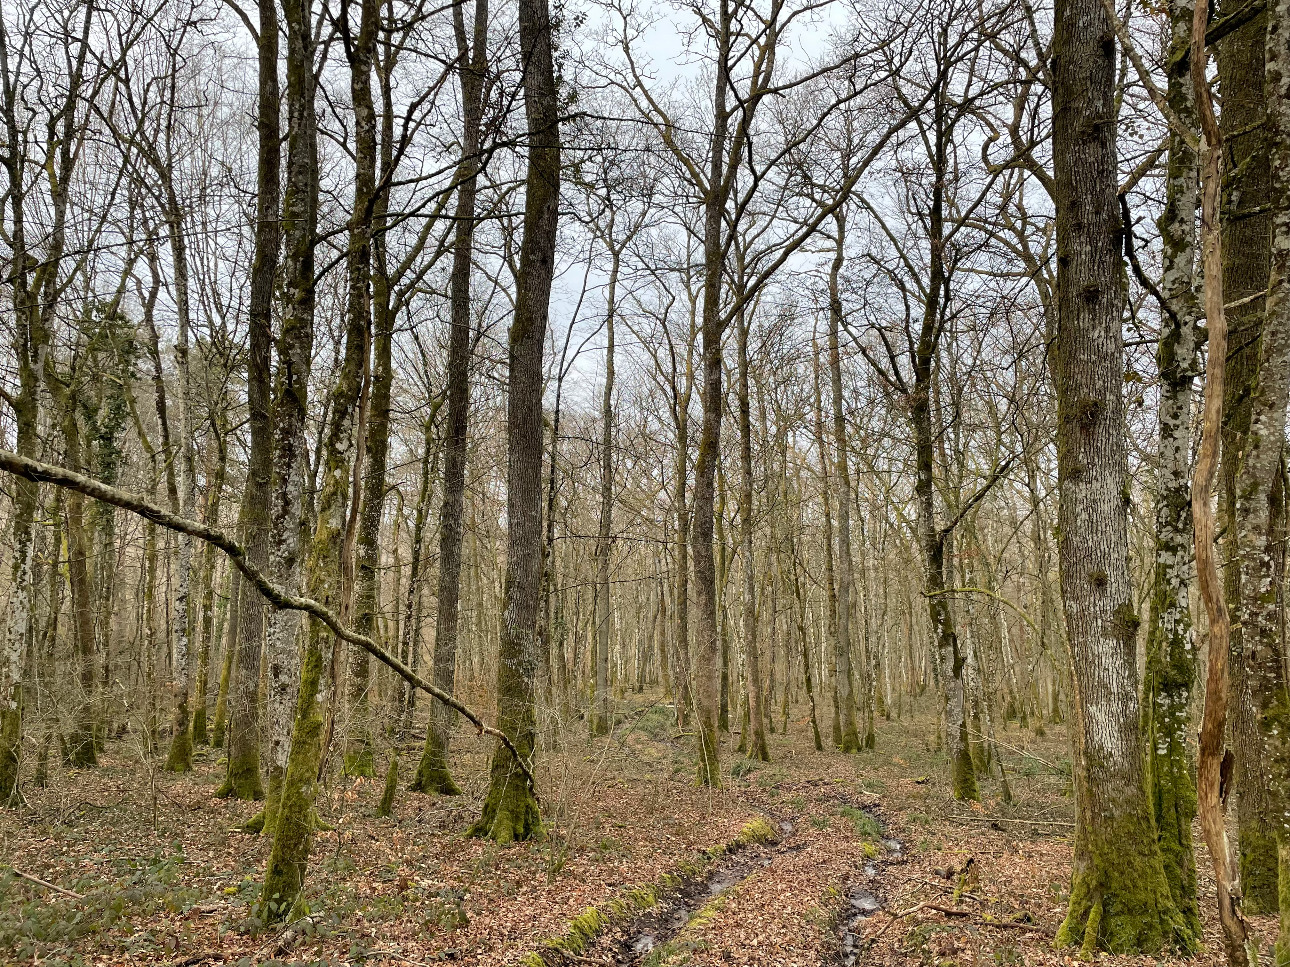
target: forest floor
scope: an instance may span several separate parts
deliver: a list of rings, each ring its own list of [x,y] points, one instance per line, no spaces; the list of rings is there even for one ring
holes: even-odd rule
[[[770,734],[771,764],[753,763],[726,749],[724,787],[715,792],[695,788],[689,742],[677,734],[667,708],[634,695],[620,703],[631,710],[610,738],[590,740],[576,723],[560,749],[547,752],[539,772],[548,834],[539,842],[502,848],[462,835],[481,810],[489,745],[463,731],[454,744],[463,796],[438,799],[399,791],[392,817],[374,818],[383,780],[334,778],[326,787],[306,887],[308,915],[284,929],[265,930],[253,914],[269,844],[239,829],[257,806],[212,798],[224,767],[217,751],[202,749],[193,774],[167,775],[124,740],[110,747],[102,768],[56,775],[46,788],[27,788],[28,807],[0,815],[0,963],[213,965],[285,962],[364,965],[503,964],[777,965],[1054,964],[1074,961],[1074,952],[1052,949],[1068,887],[1073,826],[1066,730],[1050,726],[1042,737],[1013,724],[997,736],[1014,801],[1003,803],[998,775],[982,781],[982,803],[972,808],[951,801],[930,707],[878,724],[876,750],[851,756],[814,751],[805,712],[790,719],[788,734]],[[1207,945],[1195,965],[1223,962],[1207,856],[1201,851],[1201,888]],[[1253,921],[1267,946],[1276,927],[1272,917]],[[414,743],[400,757],[403,778],[416,767]],[[1151,959],[1099,956],[1100,961],[1125,967]]]

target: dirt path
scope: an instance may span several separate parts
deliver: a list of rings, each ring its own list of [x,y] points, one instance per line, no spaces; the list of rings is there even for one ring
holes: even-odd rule
[[[532,965],[588,964],[654,967],[727,963],[781,965],[855,964],[864,921],[881,909],[882,871],[889,864],[903,861],[903,843],[883,835],[878,801],[834,784],[810,782],[775,786],[776,809],[765,812],[764,825],[774,836],[743,837],[706,859],[653,884],[640,884],[622,894],[647,901],[622,905],[612,901],[575,919],[567,932],[542,942],[527,961]]]

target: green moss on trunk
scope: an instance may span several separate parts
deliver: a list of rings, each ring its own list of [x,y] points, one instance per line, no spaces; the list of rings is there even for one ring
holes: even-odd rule
[[[967,730],[966,722],[961,722],[958,743],[953,746],[954,752],[951,757],[950,770],[954,798],[961,801],[979,801],[980,797],[976,770],[974,766]]]
[[[480,819],[468,831],[468,836],[492,839],[502,845],[540,837],[542,831],[538,805],[523,776],[505,749],[499,747],[493,758],[489,793]]]
[[[209,736],[205,701],[198,701],[192,720],[192,741],[195,746],[204,746],[209,745]]]
[[[240,755],[230,755],[228,762],[228,771],[225,781],[216,794],[218,798],[233,798],[246,801],[259,801],[265,799],[265,789],[260,775],[258,754],[253,746],[248,754]]]
[[[165,766],[166,771],[178,773],[189,772],[193,767],[193,742],[190,726],[188,703],[186,697],[177,704],[173,727],[172,739]]]
[[[392,814],[394,801],[397,789],[398,769],[398,755],[392,755],[387,769],[383,793],[376,811],[377,817],[387,817]]]
[[[344,768],[346,775],[352,776],[371,777],[375,776],[375,758],[370,741],[360,740],[350,745],[346,750],[344,756]]]
[[[262,917],[269,923],[278,923],[288,918],[297,904],[304,880],[315,825],[314,806],[321,751],[323,723],[318,693],[324,671],[323,638],[331,632],[311,620],[308,644],[303,662],[289,757],[276,814],[266,810],[268,820],[272,819],[273,843],[260,900]]]
[[[409,787],[412,792],[457,796],[462,792],[453,779],[448,769],[446,759],[446,750],[432,719],[427,731],[426,741],[416,773]]]
[[[227,723],[227,702],[232,670],[232,665],[235,648],[232,640],[230,640],[221,668],[211,740],[212,747],[221,748],[225,746]]]
[[[1276,836],[1265,826],[1251,822],[1243,822],[1239,830],[1238,844],[1244,912],[1248,914],[1259,914],[1272,913],[1278,909],[1279,892],[1278,881],[1278,854]]]
[[[1156,849],[1156,832],[1149,816],[1122,815],[1084,819],[1079,828],[1068,913],[1056,936],[1057,947],[1078,946],[1085,956],[1104,950],[1117,954],[1156,953],[1163,950],[1195,953],[1199,941],[1175,905]]]
[[[15,700],[14,707],[4,709],[0,714],[0,807],[8,806],[15,800],[19,784],[21,768],[21,701],[19,689],[14,688]]]

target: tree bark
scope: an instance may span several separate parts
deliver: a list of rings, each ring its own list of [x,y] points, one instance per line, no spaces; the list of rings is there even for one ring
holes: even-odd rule
[[[543,356],[555,263],[560,187],[559,97],[554,74],[552,25],[547,0],[520,0],[518,8],[521,62],[524,66],[525,110],[529,133],[524,225],[514,314],[509,341],[507,512],[507,547],[497,682],[500,727],[512,740],[528,763],[536,752],[536,718],[537,676],[544,665],[539,624],[542,547],[541,473],[543,445],[542,420]],[[470,832],[503,843],[530,838],[540,831],[538,804],[530,786],[516,778],[513,758],[499,748],[493,753],[489,788],[481,818]]]
[[[756,604],[756,585],[758,574],[755,562],[753,511],[754,489],[752,455],[748,344],[749,314],[741,312],[736,319],[738,364],[737,377],[737,397],[740,458],[739,535],[743,582],[742,633],[745,658],[745,699],[751,736],[745,735],[741,741],[749,757],[765,762],[771,761],[766,738],[766,716],[763,707],[761,657],[758,635]]]
[[[489,0],[475,0],[472,34],[467,38],[463,0],[454,0],[453,19],[458,54],[463,112],[462,151],[456,174],[455,240],[450,281],[451,315],[447,369],[447,421],[439,527],[439,563],[434,660],[435,685],[451,693],[455,684],[460,619],[462,527],[470,397],[470,369],[473,328],[471,310],[471,278],[481,141],[482,116],[488,67],[487,39],[489,20]],[[421,760],[411,787],[414,791],[452,795],[460,794],[447,763],[451,730],[456,720],[451,710],[434,707]]]
[[[829,274],[829,330],[828,343],[835,459],[837,550],[833,559],[836,584],[836,638],[838,702],[841,712],[841,749],[845,754],[861,750],[856,716],[855,677],[852,666],[851,613],[854,576],[850,526],[851,480],[842,384],[839,340],[843,313],[839,280],[845,257],[846,219],[840,208],[834,215],[835,251]]]
[[[257,137],[258,143],[256,222],[248,317],[247,387],[250,445],[245,487],[239,509],[239,534],[245,542],[252,564],[267,572],[270,565],[270,519],[268,510],[272,491],[274,428],[271,412],[270,362],[274,289],[282,239],[280,208],[280,143],[279,24],[275,0],[259,0]],[[259,687],[265,620],[264,601],[258,591],[243,584],[237,598],[236,660],[230,701],[228,735],[228,776],[220,792],[241,799],[261,799],[265,796],[260,769]]]
[[[1271,143],[1266,125],[1267,107],[1265,38],[1269,21],[1265,12],[1230,34],[1217,47],[1215,55],[1223,107],[1219,124],[1224,146],[1224,181],[1222,193],[1222,264],[1226,302],[1236,303],[1224,313],[1229,333],[1229,356],[1225,375],[1219,511],[1225,560],[1240,561],[1250,550],[1241,545],[1237,513],[1240,468],[1251,419],[1251,403],[1258,372],[1266,306],[1257,295],[1266,289],[1269,277]],[[1236,759],[1235,790],[1239,825],[1240,876],[1244,907],[1248,913],[1269,912],[1278,908],[1278,873],[1276,839],[1265,763],[1241,621],[1235,621],[1231,639],[1231,742]],[[1240,616],[1242,603],[1241,567],[1223,568],[1228,611]]]
[[[1176,906],[1194,937],[1200,935],[1195,862],[1191,829],[1196,813],[1195,766],[1189,744],[1191,697],[1196,675],[1196,656],[1190,606],[1192,524],[1190,509],[1190,472],[1193,383],[1199,369],[1200,311],[1195,292],[1197,157],[1181,132],[1170,131],[1165,210],[1160,219],[1163,254],[1161,292],[1166,301],[1158,352],[1160,383],[1156,485],[1154,569],[1147,641],[1146,679],[1143,702],[1154,812],[1166,877]],[[1167,65],[1167,98],[1174,114],[1195,131],[1198,121],[1189,67],[1194,0],[1173,0],[1170,6],[1171,37]]]
[[[1285,678],[1280,589],[1284,565],[1284,549],[1278,546],[1284,539],[1284,494],[1278,488],[1285,464],[1286,413],[1290,395],[1290,15],[1288,0],[1273,0],[1267,17],[1266,50],[1267,145],[1270,177],[1271,221],[1270,263],[1258,366],[1250,402],[1250,421],[1237,479],[1236,540],[1240,555],[1241,631],[1249,679],[1262,741],[1269,811],[1268,821],[1277,839],[1280,858],[1280,925],[1275,963],[1290,963],[1290,885],[1285,881],[1290,864],[1290,695]]]
[[[304,482],[304,426],[314,324],[315,296],[314,251],[317,239],[319,183],[315,97],[315,67],[310,4],[305,0],[283,0],[287,45],[286,59],[288,135],[287,177],[283,203],[283,315],[275,422],[275,462],[278,475],[271,507],[274,546],[271,560],[275,576],[290,594],[298,583],[301,499]],[[300,666],[294,720],[290,722],[288,701],[298,654],[294,645],[297,616],[275,610],[269,629],[269,666],[271,701],[270,803],[266,804],[265,829],[273,831],[273,841],[260,900],[267,922],[281,922],[291,915],[303,883],[314,825],[313,808],[321,744],[322,723],[318,698],[329,663],[324,652],[331,637],[313,627]],[[334,516],[344,500],[328,503],[319,497],[319,527],[339,536]],[[334,450],[323,485],[333,493],[348,482],[347,467],[336,465]],[[334,588],[335,572],[314,583],[326,589]]]
[[[1058,405],[1059,555],[1062,594],[1075,682],[1074,762],[1077,820],[1069,911],[1057,937],[1059,944],[1079,944],[1087,954],[1103,948],[1119,953],[1195,946],[1166,883],[1148,790],[1139,709],[1135,642],[1137,626],[1128,571],[1127,458],[1124,415],[1122,315],[1125,305],[1118,206],[1115,107],[1115,49],[1107,12],[1097,0],[1058,0],[1053,45],[1053,136],[1057,258],[1057,326],[1050,359]]]

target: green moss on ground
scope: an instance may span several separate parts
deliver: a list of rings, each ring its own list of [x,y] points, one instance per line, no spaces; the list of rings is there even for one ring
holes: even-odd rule
[[[570,920],[568,928],[563,934],[543,940],[538,949],[525,956],[521,962],[526,967],[549,967],[548,955],[554,955],[553,959],[580,958],[609,927],[625,923],[656,907],[662,899],[681,890],[685,884],[704,876],[718,860],[747,846],[771,843],[778,838],[777,830],[768,820],[759,817],[748,822],[730,842],[705,850],[692,859],[682,861],[651,883],[633,887],[598,905],[588,907]],[[705,913],[711,918],[724,901],[720,897],[697,912],[687,925],[686,930],[696,925],[702,926]]]

